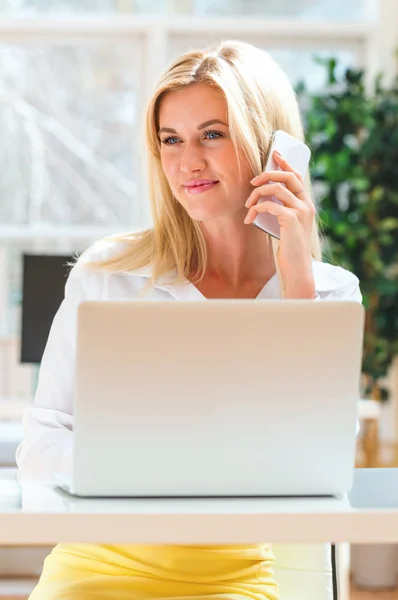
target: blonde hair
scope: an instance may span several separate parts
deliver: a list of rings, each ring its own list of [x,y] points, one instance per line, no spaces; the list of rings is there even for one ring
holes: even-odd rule
[[[207,258],[206,244],[199,224],[191,219],[186,211],[174,197],[162,168],[160,154],[160,143],[158,134],[160,102],[165,95],[194,84],[208,84],[221,93],[226,100],[230,132],[236,151],[242,151],[254,173],[259,175],[264,167],[273,132],[280,129],[302,140],[304,136],[296,95],[286,75],[268,53],[246,43],[235,41],[225,41],[215,48],[188,52],[177,58],[161,76],[147,108],[145,121],[147,150],[149,194],[153,218],[153,228],[142,232],[115,236],[110,239],[126,242],[126,249],[109,259],[91,264],[112,272],[137,270],[152,265],[152,284],[172,269],[176,271],[174,282],[183,282],[193,273],[199,282],[205,274]],[[321,259],[321,244],[315,216],[313,225],[311,250],[314,258]],[[278,241],[272,238],[273,254],[278,275],[281,282],[277,258]],[[306,192],[312,196],[309,176],[305,183]]]

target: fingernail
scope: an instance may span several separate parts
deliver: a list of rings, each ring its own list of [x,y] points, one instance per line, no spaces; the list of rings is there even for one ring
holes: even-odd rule
[[[255,176],[250,182],[251,184],[255,184],[260,178],[259,176]]]
[[[249,214],[245,217],[244,222],[246,224],[248,224],[250,220],[250,216]]]
[[[282,154],[277,150],[275,150],[274,153],[275,154],[278,156],[282,157]]]
[[[249,207],[249,205],[251,201],[251,197],[249,197],[245,204],[245,207]]]

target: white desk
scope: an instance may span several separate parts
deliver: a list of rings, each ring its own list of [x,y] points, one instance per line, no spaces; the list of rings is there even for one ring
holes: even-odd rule
[[[398,469],[361,469],[356,471],[355,484],[349,498],[257,498],[235,499],[86,499],[74,498],[45,482],[18,482],[12,470],[0,470],[0,545],[51,545],[61,542],[67,543],[174,544],[233,544],[271,541],[277,543],[355,542],[370,543],[398,542]]]

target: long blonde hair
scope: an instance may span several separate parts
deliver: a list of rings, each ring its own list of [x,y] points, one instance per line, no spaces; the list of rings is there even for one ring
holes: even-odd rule
[[[237,41],[224,41],[218,47],[188,52],[173,61],[158,81],[152,98],[147,107],[145,124],[146,134],[149,194],[153,218],[153,228],[138,233],[113,236],[114,240],[126,242],[126,248],[121,252],[107,260],[91,264],[112,272],[120,272],[137,270],[151,265],[152,283],[171,270],[175,270],[174,283],[183,282],[194,273],[197,281],[201,280],[205,274],[207,259],[206,244],[199,224],[191,219],[185,210],[173,195],[162,168],[160,154],[160,143],[158,134],[160,102],[165,95],[194,84],[208,83],[226,99],[230,132],[236,151],[242,151],[254,173],[259,175],[264,167],[273,132],[280,129],[302,140],[304,136],[297,99],[293,88],[284,72],[266,52],[246,43]],[[311,251],[314,258],[321,259],[321,244],[315,216],[313,226]],[[278,241],[272,238],[273,253],[278,276],[281,281],[277,258]],[[309,176],[305,184],[307,193],[312,197]]]

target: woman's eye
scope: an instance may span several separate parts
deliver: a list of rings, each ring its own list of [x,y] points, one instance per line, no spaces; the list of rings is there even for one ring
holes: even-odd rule
[[[224,136],[221,132],[213,131],[205,131],[204,134],[205,139],[212,140],[217,139]],[[175,145],[180,142],[179,138],[170,136],[160,141],[162,143],[166,145]]]
[[[175,144],[178,139],[179,138],[173,137],[169,137],[161,141],[162,143],[168,145],[175,145]]]
[[[222,137],[223,134],[221,132],[213,131],[206,131],[205,134],[205,136],[209,136],[208,139],[216,139],[220,137]]]

